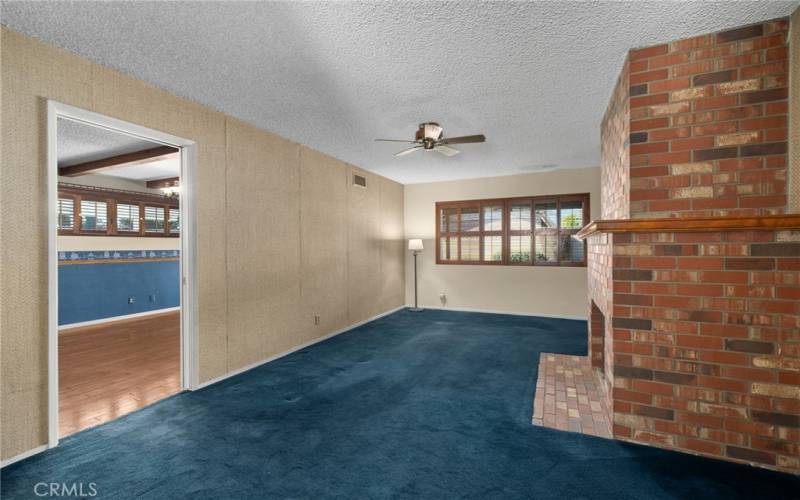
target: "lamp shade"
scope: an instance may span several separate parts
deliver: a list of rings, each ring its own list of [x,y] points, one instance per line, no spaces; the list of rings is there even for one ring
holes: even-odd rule
[[[411,251],[422,251],[423,249],[423,243],[422,239],[409,239],[408,245],[408,249]]]

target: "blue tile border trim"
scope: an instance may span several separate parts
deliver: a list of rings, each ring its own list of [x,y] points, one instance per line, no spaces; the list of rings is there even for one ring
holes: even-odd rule
[[[112,260],[119,260],[165,258],[176,258],[180,256],[180,250],[97,250],[93,251],[58,251],[58,262],[81,261]]]

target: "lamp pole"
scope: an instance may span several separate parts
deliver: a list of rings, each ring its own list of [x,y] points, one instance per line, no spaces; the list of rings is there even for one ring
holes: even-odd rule
[[[418,311],[422,310],[418,307],[418,295],[417,272],[417,259],[418,251],[413,251],[414,261],[414,275],[415,297],[415,302],[414,306],[413,311]]]
[[[409,250],[411,250],[414,258],[414,307],[409,309],[410,311],[417,312],[424,310],[418,306],[418,286],[417,263],[417,257],[419,253],[423,250],[423,243],[421,239],[409,239]]]

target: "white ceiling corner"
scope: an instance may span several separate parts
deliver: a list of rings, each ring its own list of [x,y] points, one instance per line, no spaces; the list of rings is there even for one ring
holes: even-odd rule
[[[122,133],[64,118],[59,118],[57,125],[57,141],[58,163],[59,167],[64,167],[157,147],[159,144],[133,137]]]
[[[798,1],[688,2],[360,2],[2,2],[2,24],[56,45],[366,169],[405,183],[512,174],[546,169],[596,166],[599,161],[599,124],[626,50],[787,15],[797,7]],[[488,142],[458,146],[463,153],[451,158],[421,152],[395,159],[398,144],[373,142],[374,137],[409,139],[421,121],[438,121],[449,136],[484,133]]]
[[[57,125],[57,147],[59,167],[65,167],[158,147],[160,144],[130,136],[126,134],[68,119],[60,118]],[[150,161],[139,161],[133,164],[114,166],[90,172],[90,174],[144,181],[180,176],[180,161],[176,153],[167,157],[154,158]],[[81,176],[73,177],[75,183],[80,183]]]

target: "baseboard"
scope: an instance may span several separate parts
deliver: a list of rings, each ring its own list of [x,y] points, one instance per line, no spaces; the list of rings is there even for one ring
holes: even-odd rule
[[[587,321],[587,317],[567,316],[538,313],[520,312],[516,312],[496,310],[469,308],[462,308],[421,306],[423,309],[427,309],[448,311],[467,312],[494,314],[500,314],[518,316],[535,317],[539,317],[557,319],[565,319],[570,320]],[[408,307],[413,307],[409,305]]]
[[[32,449],[9,458],[0,462],[0,468],[3,468],[7,466],[42,452],[48,449],[48,445],[42,445]]]
[[[178,306],[175,307],[159,309],[126,315],[106,318],[62,325],[59,325],[58,329],[63,330],[81,327],[96,325],[105,323],[137,318],[156,314],[160,314],[174,311],[178,311],[182,308]]]
[[[238,369],[224,375],[205,382],[197,386],[194,390],[198,390],[247,371],[269,362],[280,358],[302,349],[336,336],[370,322],[398,311],[406,308],[408,306],[403,305],[341,329],[293,348],[277,355]],[[0,467],[4,467],[42,452],[48,449],[48,445],[42,445],[0,462]],[[113,318],[113,320],[124,319],[162,312],[166,312],[181,309],[179,307],[159,310]],[[75,326],[81,326],[87,324],[97,324],[97,322],[87,322],[79,324],[72,324]]]
[[[412,306],[403,305],[338,330],[319,338],[292,348],[286,351],[238,369],[200,384],[193,390],[198,390],[209,386],[290,354],[297,351],[329,339],[375,320]],[[533,313],[526,313],[466,308],[428,307],[423,307],[427,309],[450,311],[513,315],[518,316],[538,317],[587,321],[587,318]],[[42,445],[3,461],[0,466],[4,467],[47,450],[47,445]],[[108,320],[112,321],[153,314],[181,309],[176,307],[112,318]],[[63,327],[83,326],[105,322],[107,320],[98,320],[90,322],[68,325]]]
[[[385,312],[335,331],[306,343],[296,346],[288,350],[273,356],[237,369],[223,375],[202,383],[197,386],[194,390],[198,390],[209,386],[245,372],[295,352],[331,338],[351,330],[365,324],[398,311],[406,308],[407,306],[403,305]]]

